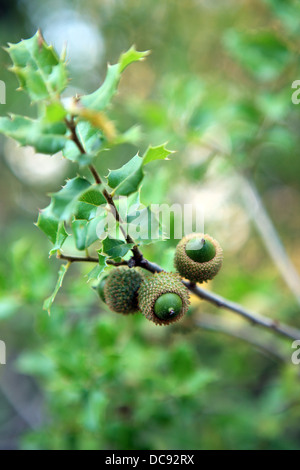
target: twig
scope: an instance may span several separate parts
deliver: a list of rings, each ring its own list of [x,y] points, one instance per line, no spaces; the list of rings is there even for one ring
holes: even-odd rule
[[[91,256],[85,257],[80,257],[64,255],[62,253],[58,253],[57,258],[60,259],[65,260],[72,263],[75,262],[84,262],[99,263],[99,259],[98,258],[90,257]],[[106,260],[106,263],[110,265],[117,266],[127,266],[128,262],[124,260],[117,262],[113,260]]]
[[[72,116],[70,120],[66,118],[65,121],[65,122],[67,126],[71,132],[71,138],[78,148],[81,153],[82,154],[86,154],[86,152],[83,146],[78,137],[76,129],[76,125],[74,120],[74,116]]]
[[[291,339],[296,340],[300,339],[300,330],[281,323],[279,321],[271,319],[267,317],[254,313],[246,309],[240,305],[234,302],[228,300],[211,292],[205,290],[196,285],[186,281],[183,281],[187,288],[196,295],[200,298],[209,302],[220,308],[223,308],[231,311],[245,318],[250,321],[254,325],[258,325],[265,328],[272,330],[277,333],[283,336],[287,337]]]
[[[254,325],[258,325],[262,327],[275,332],[278,334],[294,340],[300,340],[300,330],[281,323],[278,321],[255,313],[246,309],[242,306],[234,302],[228,300],[212,292],[203,289],[191,282],[182,280],[183,284],[195,295],[200,298],[211,303],[217,307],[226,309],[235,313],[250,321]],[[130,267],[139,266],[153,273],[158,272],[162,272],[163,270],[160,266],[147,260],[142,256],[142,258],[135,259],[134,257],[127,261],[115,262],[112,260],[108,260],[107,263],[116,266],[126,265]],[[98,262],[98,259],[90,257],[86,258],[81,258],[66,256],[61,254],[57,257],[73,262],[79,261],[82,262]]]
[[[104,188],[102,191],[102,193],[108,203],[112,208],[112,212],[116,220],[120,224],[120,229],[124,238],[128,244],[132,244],[134,245],[131,250],[136,261],[141,260],[143,256],[136,244],[130,235],[126,233],[122,225],[124,222],[121,218],[117,208],[114,202],[112,195]],[[69,129],[71,133],[71,138],[78,148],[82,154],[86,154],[86,152],[78,137],[76,129],[76,125],[74,120],[74,116],[70,119],[65,119],[66,124]],[[89,165],[89,168],[97,184],[102,184],[102,181],[96,169],[93,165]]]

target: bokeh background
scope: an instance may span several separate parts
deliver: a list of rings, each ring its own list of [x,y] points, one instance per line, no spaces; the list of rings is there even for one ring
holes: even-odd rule
[[[293,80],[300,79],[299,60],[299,2],[291,0],[184,0],[104,0],[74,1],[2,0],[0,8],[0,42],[2,46],[32,36],[40,26],[47,41],[52,42],[60,52],[67,42],[71,94],[90,92],[100,85],[105,75],[107,62],[115,63],[120,54],[135,43],[137,49],[153,51],[146,61],[129,67],[122,79],[119,93],[109,113],[121,130],[138,123],[143,129],[139,149],[169,141],[168,147],[177,151],[171,162],[153,163],[141,191],[144,203],[198,203],[205,209],[205,230],[220,241],[226,254],[223,269],[208,288],[261,314],[300,327],[300,249],[299,245],[300,167],[300,107],[291,102]],[[35,226],[38,210],[49,203],[48,193],[59,189],[67,176],[75,175],[79,169],[59,158],[34,155],[30,149],[22,149],[0,137],[0,337],[7,345],[7,365],[0,367],[0,449],[300,449],[300,388],[299,367],[291,363],[291,342],[247,323],[233,313],[225,312],[193,297],[190,313],[183,322],[168,328],[155,327],[139,316],[128,318],[111,313],[101,304],[85,277],[89,267],[72,265],[49,318],[41,306],[54,285],[60,261],[48,258],[48,241]],[[7,68],[10,64],[8,54],[0,50],[0,77],[7,85],[6,105],[0,105],[0,113],[35,114],[25,94],[16,91],[17,82]],[[136,152],[136,147],[124,145],[102,155],[95,164],[104,176],[109,168],[117,168]],[[148,245],[144,254],[171,270],[175,240]]]

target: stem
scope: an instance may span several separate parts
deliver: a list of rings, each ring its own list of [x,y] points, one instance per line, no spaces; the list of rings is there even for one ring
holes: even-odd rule
[[[76,129],[76,125],[74,120],[74,116],[73,115],[69,121],[66,117],[65,122],[67,126],[71,132],[71,138],[78,148],[81,153],[82,154],[86,154],[86,152],[83,146],[78,137]]]
[[[96,169],[93,165],[89,165],[89,168],[91,172],[92,173],[96,183],[99,184],[103,183],[102,182],[100,177]],[[105,190],[103,190],[103,193],[104,195],[104,191],[107,191]]]
[[[71,263],[76,262],[84,262],[99,263],[99,259],[90,256],[82,257],[70,256],[59,253],[57,256],[58,259],[66,260]],[[117,266],[127,266],[129,262],[122,260],[124,261],[116,262],[112,260],[107,260],[106,263],[110,265]]]
[[[250,321],[254,325],[258,325],[269,330],[271,330],[281,335],[294,340],[300,340],[300,330],[281,323],[279,321],[257,314],[246,309],[242,306],[236,303],[226,299],[212,292],[204,290],[194,283],[182,280],[182,282],[193,294],[202,299],[209,302],[218,307],[226,309],[235,313]],[[116,262],[112,260],[107,260],[107,264],[115,266],[127,266],[132,267],[139,266],[153,273],[158,272],[162,272],[163,270],[160,266],[147,260],[143,257],[137,259],[133,256],[130,260],[126,261]],[[93,262],[98,263],[98,259],[91,257],[73,257],[60,254],[59,253],[58,258],[67,260],[71,262]]]
[[[143,256],[135,242],[130,235],[126,233],[122,225],[124,223],[113,200],[113,196],[104,188],[102,191],[102,193],[109,205],[110,205],[114,208],[113,214],[116,220],[120,225],[120,229],[124,238],[128,244],[135,244],[131,250],[136,261],[143,259]],[[77,146],[79,150],[82,154],[86,154],[86,152],[78,137],[76,129],[76,126],[73,115],[70,120],[66,118],[65,122],[71,133],[71,138]],[[97,184],[102,184],[102,181],[96,169],[93,165],[89,165],[89,168]]]
[[[182,281],[190,291],[200,298],[209,302],[220,308],[223,308],[231,311],[249,320],[252,324],[261,326],[268,329],[272,330],[281,335],[294,340],[300,340],[300,330],[281,323],[279,321],[271,319],[267,317],[254,313],[246,309],[240,305],[234,302],[228,300],[218,295],[200,288],[200,287],[190,282]]]
[[[76,125],[74,120],[74,116],[73,115],[69,121],[66,117],[65,122],[71,133],[71,138],[76,145],[81,154],[86,154],[86,151],[83,146],[79,139],[76,128]],[[97,184],[101,184],[102,182],[100,177],[97,171],[93,165],[89,165],[89,168]]]

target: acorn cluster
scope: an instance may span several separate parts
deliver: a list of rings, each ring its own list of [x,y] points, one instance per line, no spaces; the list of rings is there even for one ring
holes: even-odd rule
[[[194,283],[202,283],[212,279],[219,271],[222,265],[223,257],[222,249],[217,241],[208,235],[196,233],[184,237],[177,246],[174,259],[174,263],[177,273],[161,272],[153,274],[146,270],[139,267],[130,268],[126,266],[118,267],[113,269],[101,279],[96,289],[100,297],[112,311],[125,315],[141,312],[147,319],[158,325],[169,325],[181,319],[189,309],[189,291],[182,281],[183,277]]]

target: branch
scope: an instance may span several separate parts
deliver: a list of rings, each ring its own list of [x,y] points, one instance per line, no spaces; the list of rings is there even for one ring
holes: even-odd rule
[[[81,153],[82,154],[86,154],[86,152],[83,146],[78,137],[76,129],[76,125],[74,120],[74,116],[72,116],[70,120],[66,118],[65,117],[65,122],[67,126],[71,132],[71,138],[78,148]]]
[[[66,118],[65,121],[66,124],[71,133],[71,138],[77,147],[81,154],[86,154],[86,151],[83,146],[77,134],[76,125],[74,118],[74,116],[72,116],[70,120]],[[97,184],[101,184],[102,182],[100,177],[97,171],[93,165],[89,165],[89,168]]]
[[[126,233],[122,225],[124,222],[121,218],[117,208],[114,202],[112,195],[104,188],[102,193],[109,205],[113,208],[112,212],[116,220],[120,225],[120,229],[124,238],[128,244],[135,244],[131,250],[136,261],[141,260],[143,256],[135,242],[130,235]],[[66,124],[69,129],[71,133],[71,138],[78,148],[81,153],[86,155],[86,152],[78,137],[76,129],[76,124],[74,120],[74,116],[70,119],[65,119]],[[103,183],[96,169],[93,165],[89,165],[89,168],[97,184]]]
[[[58,253],[56,258],[60,259],[65,260],[72,263],[75,262],[84,262],[99,263],[99,259],[98,258],[90,257],[91,256],[83,257],[79,257],[64,255],[62,253]],[[124,261],[116,262],[112,260],[108,260],[105,262],[109,265],[118,266],[127,266],[129,262],[122,260]]]
[[[200,298],[209,302],[220,308],[223,308],[231,311],[239,315],[248,320],[254,325],[258,325],[271,330],[281,335],[289,338],[295,340],[300,340],[300,330],[281,323],[279,321],[271,319],[267,317],[254,313],[246,309],[240,305],[234,302],[228,300],[218,295],[200,288],[200,287],[190,282],[182,281],[190,291]]]
[[[89,168],[91,172],[92,173],[96,183],[99,184],[103,183],[102,182],[100,177],[96,169],[93,165],[89,165]],[[106,191],[104,188],[103,193],[104,195],[104,191]]]
[[[223,308],[233,312],[241,316],[249,321],[254,325],[258,325],[269,330],[271,330],[282,336],[284,336],[293,340],[300,340],[300,330],[281,323],[278,321],[255,313],[234,302],[228,300],[212,292],[210,292],[201,288],[197,285],[189,281],[182,280],[182,283],[195,295],[203,300],[207,301],[220,308]],[[143,257],[136,259],[133,257],[127,261],[115,262],[112,260],[108,260],[107,264],[118,266],[141,267],[153,273],[158,272],[162,272],[163,270],[160,266],[147,260]],[[57,257],[72,262],[80,261],[81,262],[94,262],[98,263],[98,259],[90,257],[82,258],[67,256],[60,254]]]

